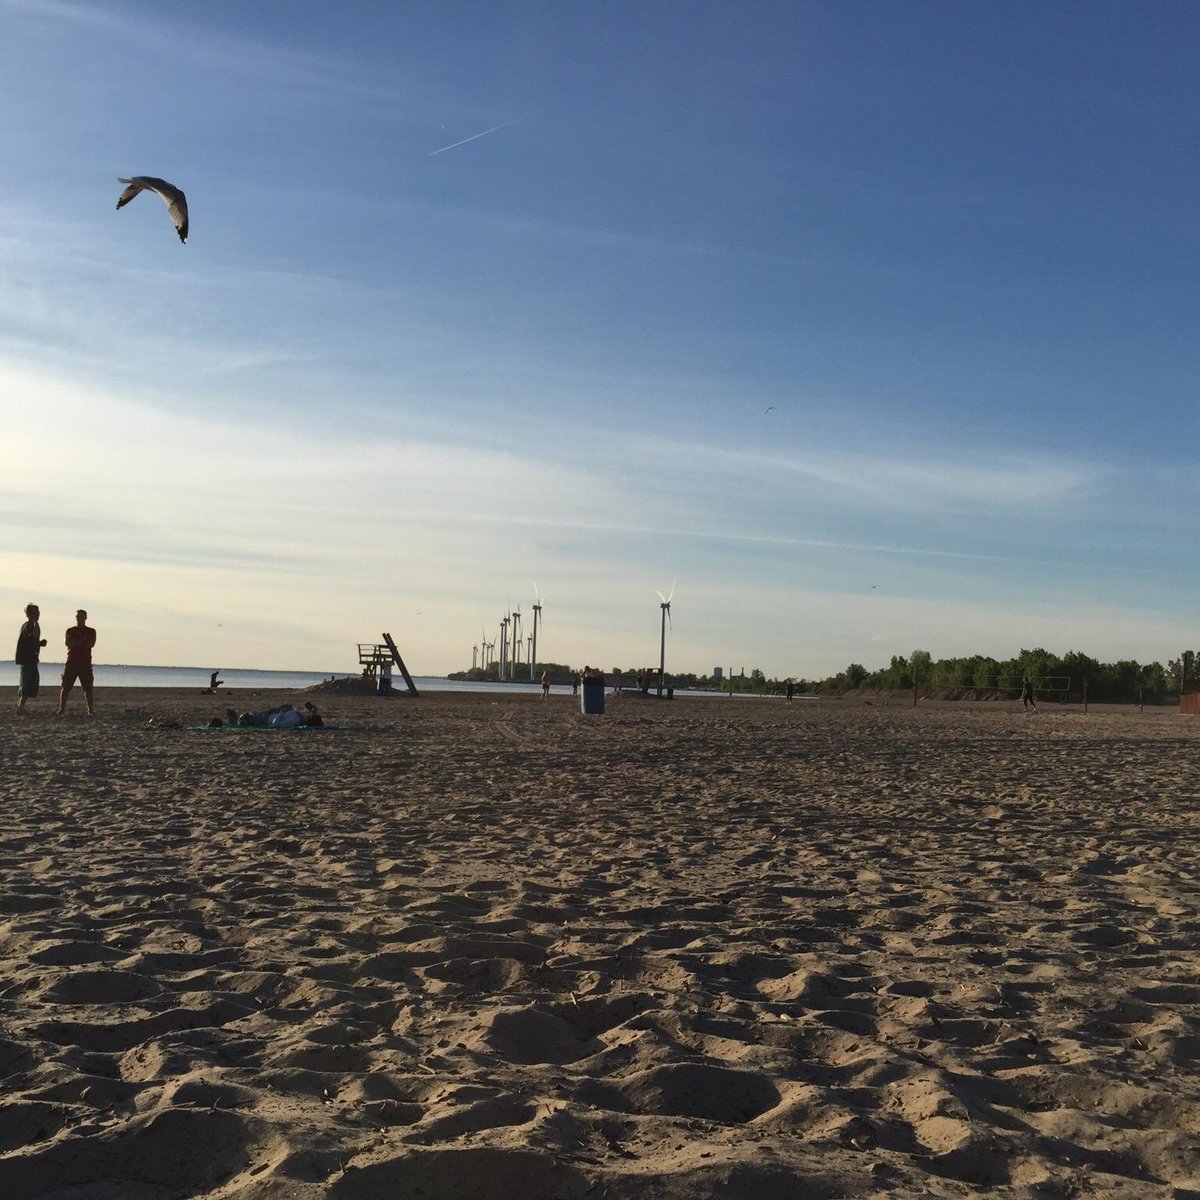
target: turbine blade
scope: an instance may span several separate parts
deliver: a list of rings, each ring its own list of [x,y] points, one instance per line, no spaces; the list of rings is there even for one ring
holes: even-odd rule
[[[668,605],[670,603],[677,586],[677,579],[673,582],[670,593],[667,598]]]
[[[656,590],[656,593],[655,593],[664,604],[669,603],[668,597],[664,596],[661,592]]]

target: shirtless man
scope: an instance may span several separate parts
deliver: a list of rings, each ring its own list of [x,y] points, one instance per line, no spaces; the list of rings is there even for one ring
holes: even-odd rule
[[[40,650],[48,643],[41,636],[39,620],[41,611],[37,605],[31,603],[25,606],[26,622],[21,626],[16,647],[15,661],[20,666],[17,711],[24,712],[27,700],[36,698],[39,690],[39,666]]]

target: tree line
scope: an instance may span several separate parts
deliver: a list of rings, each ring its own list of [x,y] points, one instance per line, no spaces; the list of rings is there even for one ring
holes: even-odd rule
[[[1068,651],[1061,655],[1039,648],[1020,651],[1014,658],[1000,659],[980,654],[934,660],[927,650],[914,650],[908,657],[893,655],[888,665],[872,672],[855,662],[828,679],[806,683],[808,690],[819,693],[852,690],[936,690],[981,693],[1017,693],[1025,677],[1034,682],[1035,694],[1050,700],[1079,701],[1086,685],[1088,701],[1117,703],[1146,701],[1155,704],[1175,699],[1181,690],[1183,656],[1163,662],[1143,664],[1129,658],[1106,664],[1080,651]]]
[[[823,680],[794,679],[799,693],[836,694],[848,691],[911,691],[957,695],[963,698],[1018,694],[1024,677],[1032,680],[1037,698],[1079,702],[1086,684],[1088,701],[1113,703],[1130,702],[1162,703],[1175,700],[1181,690],[1184,654],[1165,663],[1155,661],[1144,665],[1128,658],[1107,664],[1077,650],[1059,654],[1040,648],[1020,651],[1015,657],[1004,659],[978,655],[934,659],[928,650],[914,650],[907,656],[893,655],[887,665],[871,672],[858,662]],[[674,688],[757,694],[782,694],[787,678],[769,678],[757,668],[731,677],[668,672],[663,685]],[[649,677],[651,688],[657,688],[657,666],[642,668],[612,668],[605,673],[607,685],[634,688],[639,674]],[[538,681],[544,669],[554,684],[569,684],[579,677],[583,667],[539,662],[534,676]],[[450,674],[449,679],[498,682],[496,663],[485,667]],[[528,666],[518,669],[518,680],[528,681]]]
[[[666,672],[663,686],[678,689],[711,690],[729,691],[731,686],[734,692],[764,693],[784,690],[784,680],[768,680],[763,672],[757,668],[748,674],[744,673],[730,680],[727,675],[719,679],[714,676],[683,672]],[[614,667],[604,672],[606,685],[612,687],[635,688],[639,675],[649,680],[651,688],[658,687],[658,668],[654,666],[628,668]],[[540,682],[542,672],[547,671],[552,684],[570,684],[581,675],[583,667],[574,667],[564,664],[538,661],[534,674],[534,681]],[[478,667],[448,674],[447,679],[475,682],[498,682],[498,665],[492,662],[485,668]],[[528,664],[518,664],[515,682],[530,682]]]

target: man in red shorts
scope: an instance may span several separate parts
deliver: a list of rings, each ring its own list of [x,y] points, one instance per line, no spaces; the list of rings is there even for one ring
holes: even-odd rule
[[[65,641],[67,652],[59,700],[58,715],[65,713],[68,698],[75,681],[79,682],[84,693],[89,715],[94,714],[93,687],[92,651],[96,641],[96,631],[86,625],[87,613],[84,609],[76,612],[76,624],[66,630]]]

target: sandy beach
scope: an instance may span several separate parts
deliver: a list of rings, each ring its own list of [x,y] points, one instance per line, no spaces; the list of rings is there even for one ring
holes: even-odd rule
[[[54,719],[48,696],[19,718],[7,688],[0,717],[0,1195],[15,1200],[272,1200],[276,1198],[520,1200],[910,1196],[1200,1196],[1200,848],[1195,813],[1200,720],[1168,712],[1021,711],[1013,704],[924,706],[611,698],[604,717],[581,717],[577,701],[483,694],[322,700],[326,715],[353,728],[295,733],[188,729],[224,709],[298,698],[133,690],[98,692],[98,716]]]

